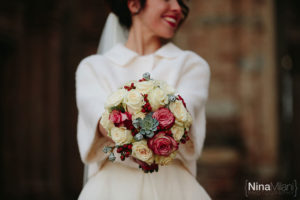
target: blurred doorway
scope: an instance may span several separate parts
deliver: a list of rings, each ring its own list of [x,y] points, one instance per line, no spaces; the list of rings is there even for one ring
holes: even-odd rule
[[[299,156],[300,148],[299,144],[300,138],[300,11],[300,2],[297,0],[284,0],[286,1],[276,0],[277,8],[276,9],[277,23],[277,41],[278,45],[277,54],[279,89],[280,124],[280,149],[281,147],[280,163],[281,167],[280,174],[282,178],[292,180],[297,179],[299,184],[300,178],[300,160]]]
[[[0,13],[0,36],[1,118],[0,127],[1,137],[1,184],[0,199],[8,199],[13,200],[20,199],[29,200],[40,199],[47,200],[54,199],[58,200],[77,199],[82,187],[83,165],[79,157],[76,134],[77,111],[75,101],[75,71],[81,59],[96,52],[101,32],[107,13],[107,8],[104,1],[98,0],[74,0],[70,1],[50,0],[37,1],[33,0],[21,1],[15,0],[1,2]]]

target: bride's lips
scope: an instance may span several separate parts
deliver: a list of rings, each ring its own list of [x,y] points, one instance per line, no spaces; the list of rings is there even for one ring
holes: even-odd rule
[[[163,16],[163,18],[171,27],[176,28],[178,24],[178,17],[174,15],[167,15]]]

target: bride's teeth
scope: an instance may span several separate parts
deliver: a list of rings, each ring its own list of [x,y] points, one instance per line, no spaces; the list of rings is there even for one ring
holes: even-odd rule
[[[165,17],[166,20],[173,23],[176,23],[176,20],[173,18],[169,17]]]

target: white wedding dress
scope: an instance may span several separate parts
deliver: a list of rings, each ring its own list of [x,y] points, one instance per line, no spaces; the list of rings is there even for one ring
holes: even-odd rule
[[[79,200],[183,200],[206,200],[211,198],[209,196],[195,178],[196,174],[196,162],[200,155],[202,150],[205,137],[205,106],[208,94],[208,90],[210,75],[210,70],[206,61],[196,54],[190,51],[184,51],[180,49],[172,43],[168,43],[152,54],[141,56],[125,47],[122,43],[117,45],[103,55],[95,55],[85,58],[80,64],[76,72],[76,100],[79,113],[78,120],[78,133],[77,133],[79,148],[82,161],[90,167],[89,179],[79,196]],[[111,144],[108,140],[100,135],[97,131],[98,122],[104,110],[104,103],[108,95],[128,81],[141,79],[144,72],[150,72],[152,78],[165,81],[176,89],[186,102],[187,107],[193,118],[193,124],[189,133],[191,140],[184,145],[180,145],[179,152],[176,158],[169,166],[159,167],[159,172],[150,174],[146,174],[138,168],[137,164],[129,159],[122,161],[118,158],[113,164],[108,160],[108,156],[102,152],[103,146]]]

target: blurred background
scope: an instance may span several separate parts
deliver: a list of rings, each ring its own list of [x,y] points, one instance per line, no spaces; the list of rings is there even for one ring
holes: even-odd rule
[[[244,187],[247,180],[262,183],[278,182],[289,183],[295,180],[300,181],[300,145],[300,65],[300,0],[193,0],[189,2],[191,10],[190,16],[173,40],[180,48],[193,50],[207,60],[211,68],[211,81],[207,106],[207,134],[203,153],[198,162],[198,172],[197,179],[214,199],[231,200],[246,199]],[[83,175],[83,165],[79,156],[76,138],[77,111],[75,101],[75,86],[74,73],[81,59],[96,52],[101,32],[108,13],[108,8],[103,0],[11,0],[1,2],[0,11],[0,58],[1,118],[0,122],[1,162],[0,174],[1,178],[0,198],[13,200],[22,199],[45,199],[68,200],[77,199],[82,187]],[[280,195],[266,195],[262,194],[248,199],[299,199],[300,193],[295,197]]]

